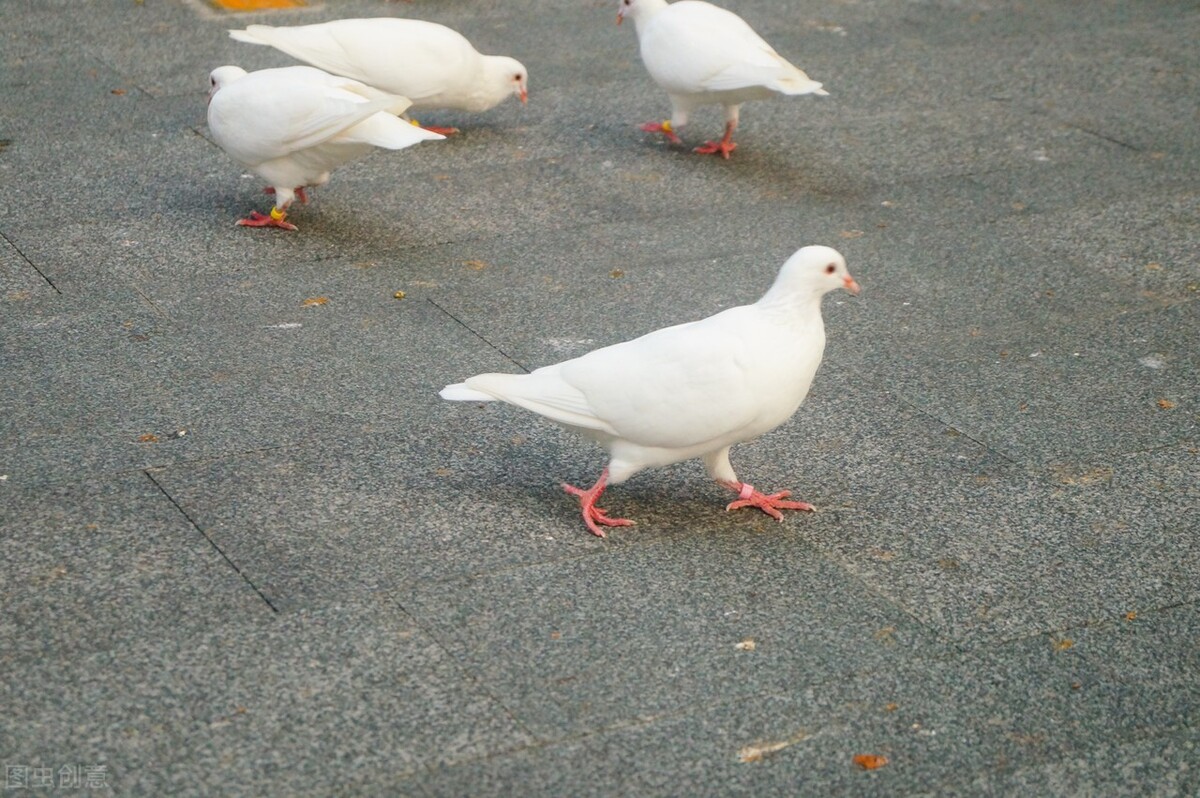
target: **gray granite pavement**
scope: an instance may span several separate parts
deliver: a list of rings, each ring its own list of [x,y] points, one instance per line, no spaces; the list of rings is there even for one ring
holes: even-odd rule
[[[637,128],[669,108],[640,65],[633,30],[614,26],[616,0],[325,0],[301,9],[232,14],[205,0],[0,1],[0,749],[5,794],[322,795],[1197,795],[1200,791],[1200,12],[1193,1],[741,0],[726,2],[831,91],[830,97],[746,104],[731,161],[674,150]],[[790,252],[812,242],[840,248],[864,292],[825,300],[829,348],[810,397],[790,424],[733,452],[734,467],[757,485],[793,491],[819,508],[779,524],[760,514],[722,512],[726,497],[695,462],[643,474],[605,495],[607,507],[640,523],[594,539],[557,483],[591,481],[604,461],[600,450],[511,407],[441,402],[440,387],[480,371],[528,369],[758,297]],[[507,103],[485,114],[430,113],[427,122],[461,126],[460,136],[348,165],[291,216],[299,233],[234,227],[235,219],[270,206],[259,184],[209,141],[204,114],[208,70],[230,62],[252,69],[293,63],[282,53],[229,40],[226,28],[379,15],[421,17],[455,26],[485,51],[515,55],[530,69],[530,105]],[[697,112],[688,142],[719,134],[720,112]],[[887,758],[873,771],[854,764],[858,754]]]

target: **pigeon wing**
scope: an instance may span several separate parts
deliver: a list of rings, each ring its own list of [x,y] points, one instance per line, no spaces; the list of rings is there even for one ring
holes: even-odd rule
[[[382,94],[377,100],[364,101],[359,94],[346,91],[325,81],[313,81],[304,74],[277,74],[294,70],[309,70],[303,66],[281,70],[266,70],[252,74],[218,91],[209,106],[210,127],[228,153],[237,160],[249,165],[254,165],[297,152],[327,141],[380,111],[403,106],[403,99]]]
[[[704,320],[662,329],[635,340],[607,347],[561,364],[562,379],[582,396],[590,413],[611,427],[619,437],[647,447],[684,448],[732,434],[752,424],[759,415],[763,401],[754,370],[761,343],[756,345],[747,334],[754,326],[749,306],[730,309]]]
[[[380,18],[376,19],[348,19],[313,25],[291,27],[249,26],[243,31],[230,31],[235,39],[267,44],[321,69],[359,81],[383,90],[403,95],[417,102],[444,92],[448,83],[456,79],[468,80],[477,66],[479,55],[465,37],[445,26],[420,20]]]

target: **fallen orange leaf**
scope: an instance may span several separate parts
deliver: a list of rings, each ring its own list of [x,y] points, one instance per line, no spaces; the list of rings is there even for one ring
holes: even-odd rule
[[[308,298],[303,301],[303,306],[318,306],[327,304],[329,300],[327,297],[321,296],[319,297],[314,297]]]
[[[1161,398],[1157,401],[1157,405],[1161,408],[1167,410],[1171,409],[1175,407],[1175,402],[1165,398]]]
[[[137,439],[138,442],[146,443],[147,442],[158,442],[159,438],[153,434],[148,433],[146,434],[140,435]]]
[[[874,770],[882,767],[888,764],[889,760],[886,756],[870,754],[860,754],[853,757],[854,763],[859,767],[865,770]]]

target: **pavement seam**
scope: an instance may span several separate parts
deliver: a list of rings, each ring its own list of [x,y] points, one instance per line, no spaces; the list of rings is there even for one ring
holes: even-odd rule
[[[488,346],[526,373],[531,372],[528,368],[482,335],[467,324],[461,319],[451,313],[431,298],[426,297],[426,300],[437,309],[457,323]]]
[[[258,595],[274,613],[279,614],[279,610],[268,597],[249,577],[196,522],[187,512],[154,477],[149,469],[143,469],[143,472],[156,488],[163,494],[194,529],[201,534],[212,547]]]
[[[62,292],[46,274],[29,258],[20,249],[6,234],[0,231],[0,236],[12,249],[23,260],[44,280],[55,293],[61,296]]]

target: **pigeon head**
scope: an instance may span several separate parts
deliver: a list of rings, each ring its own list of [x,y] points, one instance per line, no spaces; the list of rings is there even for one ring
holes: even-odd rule
[[[620,25],[625,17],[633,18],[635,25],[641,20],[646,18],[667,6],[666,0],[619,0],[619,5],[616,24]]]
[[[524,65],[516,59],[505,56],[485,56],[484,61],[486,93],[490,98],[489,103],[481,108],[489,108],[510,93],[525,104],[528,98],[528,73]]]
[[[528,76],[525,67],[518,61],[514,59],[508,58],[514,95],[518,97],[522,104],[526,104],[528,99]]]
[[[848,271],[844,258],[838,251],[826,246],[813,245],[802,248],[794,253],[783,265],[774,283],[764,299],[795,299],[814,296],[818,299],[830,291],[842,288],[857,296],[861,288]]]
[[[221,88],[247,75],[247,71],[239,67],[230,65],[215,68],[210,74],[210,88],[208,92],[208,100],[210,103],[214,94]]]

